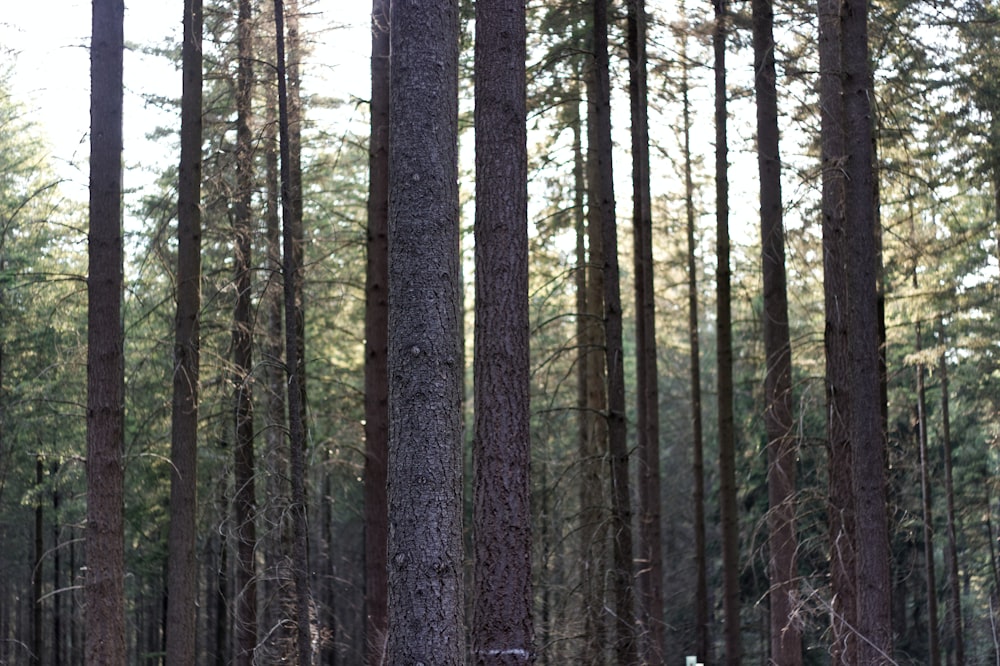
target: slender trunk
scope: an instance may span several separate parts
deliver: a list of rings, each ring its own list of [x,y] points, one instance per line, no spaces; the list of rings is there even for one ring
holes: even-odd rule
[[[122,199],[122,108],[123,104],[124,0],[94,0],[92,17],[91,78],[90,227],[89,237],[87,391],[87,496],[85,605],[86,609],[86,662],[106,666],[124,666],[126,659],[125,636],[123,487],[124,407],[124,365],[122,313],[123,270]]]
[[[802,663],[801,628],[795,616],[798,609],[797,540],[795,529],[795,487],[797,444],[794,432],[792,408],[791,355],[785,268],[784,232],[782,218],[781,180],[773,21],[773,8],[770,0],[753,0],[752,17],[757,126],[757,144],[760,185],[760,219],[763,295],[763,331],[766,360],[764,421],[767,435],[768,537],[769,562],[770,658],[777,663],[789,666]]]
[[[291,172],[290,122],[288,85],[290,80],[286,73],[284,14],[283,0],[274,0],[276,36],[279,120],[283,255],[283,280],[285,307],[285,339],[290,452],[291,499],[290,506],[293,528],[292,566],[296,592],[297,655],[300,666],[311,666],[313,662],[312,599],[308,567],[307,507],[305,485],[305,428],[300,353],[301,336],[299,335],[301,308],[297,306],[302,293],[296,288],[300,284],[303,267],[299,262],[301,244],[296,237]]]
[[[635,310],[636,315],[637,424],[639,519],[638,585],[642,598],[640,605],[640,628],[642,632],[642,655],[645,663],[662,664],[666,658],[663,588],[663,565],[661,540],[659,418],[659,403],[655,314],[654,264],[653,260],[647,101],[646,14],[644,0],[629,0],[628,5],[628,45],[630,72],[629,85],[632,124],[631,131],[632,158]]]
[[[715,22],[713,35],[715,91],[717,240],[717,338],[720,499],[720,514],[723,556],[723,609],[725,620],[726,665],[737,666],[741,661],[739,575],[739,534],[735,464],[735,453],[731,290],[728,187],[727,97],[725,56],[728,12],[726,0],[714,0]]]
[[[965,656],[957,541],[957,522],[956,518],[953,475],[952,446],[950,430],[950,406],[946,341],[943,323],[940,332],[940,341],[944,347],[939,362],[939,371],[941,383],[941,404],[942,440],[945,475],[945,487],[947,515],[948,559],[947,557],[949,592],[948,615],[955,656],[955,666],[965,666]]]
[[[586,305],[587,329],[587,440],[582,460],[581,499],[581,533],[584,570],[582,574],[585,643],[582,662],[588,665],[604,664],[607,645],[606,589],[607,539],[606,492],[604,467],[608,438],[606,371],[604,316],[604,253],[599,201],[594,185],[599,180],[597,150],[597,101],[595,64],[592,59],[587,62],[585,75],[587,98],[587,234],[588,248]]]
[[[476,305],[474,371],[475,415],[474,452],[474,577],[475,585],[471,642],[473,663],[482,665],[527,664],[534,662],[531,579],[530,436],[526,109],[525,0],[479,0],[476,4],[475,77],[476,215],[475,225]]]
[[[37,496],[34,519],[34,553],[32,575],[32,664],[39,664],[43,663],[43,639],[42,570],[44,551],[44,538],[43,534],[44,524],[44,511],[39,490],[43,482],[44,469],[41,454],[36,454],[35,477],[35,484]]]
[[[171,487],[168,556],[166,635],[166,660],[168,664],[189,664],[194,662],[197,608],[196,516],[197,512],[197,443],[199,406],[201,274],[202,53],[202,32],[203,16],[201,0],[185,0],[183,22],[184,37],[182,49],[181,152],[178,180],[178,226],[177,273],[171,444]]]
[[[871,78],[867,27],[868,3],[863,0],[847,0],[842,23],[842,51],[844,74],[844,110],[846,142],[845,162],[846,188],[845,206],[848,259],[848,302],[850,329],[850,435],[853,445],[853,481],[857,533],[856,569],[858,649],[858,663],[875,665],[889,663],[892,657],[892,638],[890,604],[891,585],[885,483],[886,451],[879,372],[876,231],[872,138]]]
[[[695,590],[696,654],[705,663],[711,662],[709,628],[709,608],[707,578],[706,531],[705,520],[704,441],[703,431],[698,301],[693,170],[690,138],[691,128],[687,50],[687,38],[682,44],[682,82],[685,200],[687,243],[688,301],[689,310],[688,333],[690,349],[690,370],[692,437],[692,458],[696,583]]]
[[[60,511],[61,497],[58,487],[53,488],[52,502],[53,574],[53,590],[62,590],[62,546],[60,538]],[[53,666],[62,666],[66,640],[63,627],[63,602],[64,594],[60,592],[54,595],[53,602]],[[50,469],[50,475],[54,483],[57,483],[58,463],[53,462]]]
[[[389,248],[389,329],[390,427],[388,476],[389,484],[389,634],[386,662],[392,664],[434,663],[443,666],[463,664],[466,651],[463,598],[462,483],[462,402],[463,386],[462,315],[457,151],[459,14],[457,1],[436,0],[419,4],[391,2],[391,69]]]
[[[388,523],[386,483],[388,444],[388,232],[389,166],[389,38],[389,0],[374,0],[372,11],[372,68],[371,135],[369,154],[369,180],[365,329],[366,348],[365,361],[365,549],[366,663],[375,666],[382,663],[388,626],[388,597],[387,564]]]

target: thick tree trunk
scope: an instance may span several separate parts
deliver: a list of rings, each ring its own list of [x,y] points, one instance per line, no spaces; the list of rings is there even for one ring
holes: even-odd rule
[[[197,510],[197,445],[199,406],[201,278],[201,240],[202,86],[202,0],[185,0],[183,21],[181,127],[181,151],[178,180],[178,233],[176,289],[177,307],[175,325],[171,444],[171,486],[168,555],[166,638],[166,660],[168,664],[194,664],[197,606],[196,518]]]
[[[760,186],[760,220],[763,292],[763,331],[766,360],[764,421],[767,435],[768,535],[769,564],[770,658],[777,663],[789,666],[802,663],[801,628],[795,616],[798,609],[797,540],[795,529],[795,486],[797,449],[792,412],[792,370],[785,268],[784,234],[782,216],[780,157],[773,28],[774,16],[771,0],[752,0],[752,22],[757,120],[757,145]]]
[[[650,189],[648,120],[647,105],[646,14],[644,0],[629,0],[628,5],[628,47],[630,72],[629,85],[632,124],[631,129],[633,194],[634,269],[636,328],[638,489],[639,509],[638,587],[641,595],[640,622],[643,661],[650,664],[663,663],[666,657],[663,588],[663,564],[661,540],[659,418],[659,408],[655,308],[654,267],[652,244],[653,233]]]
[[[458,50],[459,38],[458,5],[454,0],[436,0],[419,5],[391,3],[391,67],[389,267],[389,355],[390,400],[389,511],[389,634],[386,663],[458,665],[465,662],[462,517],[462,414],[463,370],[457,145]]]
[[[365,570],[366,646],[366,663],[373,666],[383,663],[388,626],[388,595],[387,562],[388,524],[386,484],[389,426],[387,350],[388,346],[388,228],[389,184],[390,43],[389,0],[374,0],[372,11],[372,44],[371,67],[372,85],[367,250],[365,330]]]
[[[293,529],[292,567],[296,593],[297,658],[300,666],[313,666],[312,598],[309,574],[306,491],[305,486],[305,433],[302,365],[300,361],[301,339],[299,334],[301,317],[301,292],[297,285],[301,284],[303,267],[299,262],[301,243],[296,236],[295,210],[293,194],[290,130],[289,78],[286,73],[284,5],[282,0],[274,0],[278,85],[283,257],[283,290],[285,306],[285,341],[290,452],[291,500],[290,507]]]
[[[717,358],[720,500],[720,512],[723,558],[723,609],[725,621],[726,665],[737,666],[741,661],[739,575],[739,534],[735,464],[735,432],[734,427],[732,326],[728,186],[727,104],[726,69],[725,59],[728,11],[725,0],[714,0],[715,18],[713,37],[715,87],[717,243]]]
[[[831,585],[831,656],[834,666],[849,666],[856,663],[856,592],[854,584],[855,558],[855,524],[852,479],[852,449],[849,431],[849,330],[847,304],[847,273],[846,222],[844,216],[845,194],[844,162],[846,158],[840,31],[842,0],[818,0],[821,114],[822,190],[825,324],[826,394],[828,451],[828,501]]]
[[[474,488],[474,600],[471,643],[473,663],[486,665],[527,664],[534,662],[531,579],[529,352],[525,28],[525,0],[478,0],[476,7],[475,76],[476,213],[475,232],[476,264]]]
[[[842,51],[844,75],[844,110],[846,141],[845,163],[846,187],[845,207],[848,260],[848,301],[850,332],[850,435],[853,447],[853,483],[857,532],[856,571],[858,648],[857,663],[877,665],[888,663],[892,660],[892,638],[890,604],[891,585],[885,479],[886,445],[881,412],[878,329],[877,274],[871,99],[872,83],[869,59],[867,23],[868,3],[863,0],[846,0],[842,27]]]
[[[233,500],[234,520],[236,528],[236,559],[234,613],[235,663],[241,666],[252,664],[257,640],[256,512],[254,430],[252,391],[252,336],[251,263],[253,172],[252,100],[253,76],[252,16],[250,0],[240,0],[237,31],[238,53],[237,97],[236,194],[234,217],[233,242],[235,298],[232,335],[233,354],[234,474],[235,487]]]
[[[946,341],[943,323],[940,332],[940,342],[943,348],[939,363],[939,370],[941,385],[941,406],[942,440],[945,475],[945,486],[947,513],[948,559],[947,557],[949,595],[948,614],[955,659],[954,666],[965,666],[965,652],[958,559],[957,538],[957,523],[955,509],[951,433],[950,435],[950,404]]]
[[[121,312],[123,279],[122,196],[122,108],[123,102],[124,0],[94,0],[92,17],[91,92],[90,214],[88,294],[87,482],[86,573],[86,662],[106,666],[124,666],[126,659],[125,640],[123,518],[124,377],[123,331]]]
[[[707,577],[705,506],[704,435],[703,430],[698,301],[698,281],[697,277],[693,169],[690,139],[691,126],[686,38],[681,49],[684,66],[682,73],[683,122],[686,227],[687,241],[688,302],[689,310],[688,325],[691,397],[693,494],[696,580],[695,589],[696,655],[705,663],[711,663],[709,628],[709,607]]]

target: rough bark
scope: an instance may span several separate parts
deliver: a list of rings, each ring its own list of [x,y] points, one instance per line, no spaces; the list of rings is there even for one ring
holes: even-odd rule
[[[183,22],[181,125],[181,151],[178,180],[178,208],[176,296],[171,444],[171,486],[168,555],[166,638],[166,659],[168,664],[189,664],[195,661],[195,627],[197,612],[196,514],[197,510],[197,443],[199,407],[201,277],[201,229],[202,55],[202,0],[185,0]]]
[[[637,584],[641,595],[639,607],[642,657],[645,663],[663,663],[666,657],[663,589],[663,563],[661,543],[659,413],[654,274],[652,239],[653,232],[650,187],[646,39],[646,13],[644,0],[630,0],[627,7],[628,17],[629,91],[630,95],[633,197],[634,287],[636,322],[637,418],[639,535]]]
[[[846,182],[845,210],[848,259],[848,298],[850,361],[849,395],[851,400],[849,430],[853,448],[853,482],[856,522],[856,554],[857,628],[858,632],[857,663],[877,665],[891,662],[892,651],[890,597],[891,585],[885,480],[886,446],[881,409],[879,362],[876,233],[871,105],[872,83],[869,58],[867,25],[868,3],[863,0],[846,0],[842,23],[842,61],[844,74],[845,168]]]
[[[254,428],[252,393],[253,369],[252,349],[253,341],[251,262],[253,171],[252,101],[253,85],[253,44],[251,0],[240,0],[238,6],[237,45],[238,51],[236,104],[237,112],[237,139],[235,155],[236,192],[234,205],[233,252],[235,299],[233,315],[232,344],[233,353],[234,485],[233,505],[236,542],[235,593],[234,608],[235,664],[248,666],[252,664],[257,640],[256,514]]]
[[[126,658],[125,640],[123,518],[124,371],[122,312],[123,269],[122,200],[122,112],[123,100],[124,4],[122,0],[94,0],[92,10],[91,76],[90,225],[89,233],[87,391],[87,472],[86,578],[85,582],[86,622],[85,656],[87,663],[109,666],[124,666]]]
[[[825,326],[826,399],[828,451],[828,501],[831,584],[831,660],[837,666],[848,666],[856,663],[856,593],[854,585],[855,553],[855,529],[851,442],[848,430],[849,416],[849,378],[846,241],[844,161],[846,157],[841,54],[840,45],[841,0],[819,0],[817,7],[819,31],[822,190]]]
[[[387,492],[386,483],[389,428],[388,416],[388,211],[389,189],[389,115],[390,111],[389,60],[389,0],[373,0],[371,72],[372,82],[367,249],[365,329],[365,563],[366,663],[373,666],[383,663],[388,621],[387,543],[388,539]]]
[[[298,305],[301,297],[297,287],[301,280],[302,266],[299,262],[301,243],[296,237],[293,192],[289,118],[289,78],[286,71],[284,5],[282,0],[274,0],[276,39],[279,117],[280,169],[282,213],[283,279],[286,369],[288,373],[287,390],[287,404],[289,424],[291,493],[290,510],[293,528],[292,571],[295,582],[297,636],[296,640],[298,663],[303,666],[312,666],[313,657],[312,598],[308,566],[307,508],[305,486],[305,431],[303,397],[304,397],[299,328],[301,309]]]
[[[713,36],[715,92],[716,161],[717,285],[717,362],[720,495],[720,515],[723,557],[723,605],[726,654],[725,663],[729,666],[739,665],[741,657],[740,632],[739,565],[739,535],[735,464],[735,438],[733,406],[733,363],[728,185],[727,98],[725,53],[726,49],[728,11],[726,0],[714,0],[715,20]]]
[[[394,664],[460,664],[464,662],[462,507],[462,409],[463,369],[459,245],[459,209],[457,179],[458,5],[454,0],[438,0],[419,4],[391,3],[391,60],[389,249],[389,379],[390,383],[389,498],[389,634],[386,662]]]
[[[792,409],[792,369],[785,268],[784,230],[782,217],[781,178],[774,42],[773,33],[774,14],[771,0],[752,0],[752,23],[757,121],[757,150],[760,186],[760,220],[763,296],[763,334],[766,360],[765,377],[765,428],[767,436],[768,536],[768,561],[771,659],[780,664],[791,666],[802,663],[801,623],[796,617],[799,607],[797,566],[796,562],[797,538],[795,530],[795,487],[797,444],[795,439]]]
[[[527,664],[534,661],[531,583],[530,440],[526,105],[525,0],[479,0],[476,5],[475,86],[476,207],[475,239],[476,283],[474,376],[475,408],[474,458],[474,599],[472,633],[472,661],[482,665]]]

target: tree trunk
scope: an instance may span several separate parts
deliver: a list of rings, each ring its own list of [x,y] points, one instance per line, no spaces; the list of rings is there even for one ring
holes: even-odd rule
[[[723,556],[723,609],[725,620],[726,665],[737,666],[741,661],[739,578],[739,534],[735,464],[735,439],[733,405],[733,365],[728,185],[727,96],[725,59],[728,9],[725,0],[714,0],[715,20],[713,35],[715,90],[717,241],[717,359],[720,497],[720,515]]]
[[[629,0],[628,5],[628,47],[630,72],[629,85],[632,124],[631,130],[633,195],[634,275],[636,319],[637,420],[639,522],[639,570],[637,581],[642,598],[639,606],[642,637],[642,654],[644,663],[657,664],[664,662],[666,654],[663,591],[663,565],[661,539],[659,420],[659,402],[655,312],[654,265],[653,261],[647,100],[646,15],[644,0]]]
[[[201,276],[202,54],[202,0],[185,0],[183,21],[181,127],[181,154],[178,179],[178,232],[176,290],[177,305],[175,327],[171,446],[171,486],[168,555],[166,638],[166,660],[168,664],[194,664],[197,608],[197,569],[196,552],[197,526],[197,446],[199,406]]]
[[[252,351],[253,337],[251,263],[253,172],[252,100],[253,86],[253,72],[252,17],[250,0],[240,0],[237,31],[238,53],[237,99],[236,194],[233,236],[235,300],[232,336],[233,353],[234,419],[234,489],[233,505],[237,544],[236,551],[234,614],[235,650],[235,663],[240,666],[252,664],[257,640],[256,511],[254,429],[252,394],[253,368]]]
[[[763,333],[766,359],[764,423],[767,435],[768,535],[769,562],[770,658],[777,663],[789,666],[802,663],[801,628],[795,616],[799,609],[796,556],[797,540],[795,529],[795,486],[797,450],[792,413],[792,369],[785,269],[784,232],[782,218],[781,180],[773,21],[773,8],[770,0],[753,0],[752,5],[752,22],[757,120],[757,145],[760,186],[760,217],[763,294]]]
[[[923,522],[925,579],[927,595],[929,666],[940,666],[941,660],[934,547],[933,538],[933,523],[930,462],[928,456],[927,418],[926,409],[925,372],[924,363],[920,362],[916,366],[917,428],[918,447],[920,455],[920,467]],[[922,349],[922,336],[921,325],[918,320],[915,327],[915,351],[919,354]],[[915,270],[913,276],[914,287],[917,287],[917,275]]]
[[[36,454],[35,475],[35,484],[36,496],[34,518],[34,552],[32,572],[32,663],[37,665],[43,663],[43,629],[42,582],[44,547],[44,511],[41,499],[40,489],[44,479],[44,469],[41,454]]]
[[[952,447],[950,429],[950,405],[946,341],[944,328],[942,323],[940,333],[940,341],[943,348],[939,363],[939,371],[941,379],[941,404],[942,440],[945,474],[945,490],[947,506],[948,566],[949,597],[948,614],[955,655],[955,666],[964,666],[965,662],[964,640],[958,560],[957,535],[952,460]]]
[[[53,575],[53,590],[63,590],[62,577],[62,545],[60,535],[60,513],[61,495],[57,486],[52,489],[52,501]],[[54,594],[53,603],[53,666],[62,666],[66,638],[64,634],[63,599],[63,593]],[[58,462],[53,462],[50,469],[50,475],[56,485],[57,484]]]
[[[389,285],[390,454],[389,459],[389,632],[387,664],[433,663],[443,665],[464,664],[465,646],[463,591],[462,491],[462,418],[463,364],[457,151],[459,22],[457,2],[438,0],[417,5],[395,2],[391,6],[391,47]]]
[[[472,661],[482,665],[527,664],[534,662],[531,580],[529,349],[527,197],[525,0],[479,0],[476,5],[475,72],[476,222],[475,226],[476,306],[474,371],[475,413],[474,454],[474,601],[472,631]]]
[[[846,135],[845,169],[846,181],[845,211],[848,258],[848,299],[850,334],[850,436],[853,447],[853,483],[857,532],[856,571],[858,648],[857,663],[876,665],[890,663],[892,656],[892,638],[890,604],[891,585],[885,480],[886,446],[880,403],[876,243],[871,100],[872,83],[869,60],[867,28],[868,3],[862,0],[846,0],[842,27],[842,52],[844,76],[844,123]]]
[[[388,345],[388,232],[390,73],[389,54],[390,43],[389,0],[374,0],[372,11],[372,44],[371,67],[372,84],[367,251],[365,330],[365,562],[366,664],[376,666],[383,663],[388,625],[388,591],[386,550],[388,541],[387,491],[386,484],[389,427],[387,351]]]
[[[125,641],[123,517],[124,377],[123,332],[121,310],[123,284],[122,191],[122,114],[123,96],[124,0],[94,0],[92,18],[91,78],[90,229],[89,236],[87,392],[87,514],[86,543],[87,565],[85,587],[86,609],[86,662],[106,666],[124,665],[126,658]]]

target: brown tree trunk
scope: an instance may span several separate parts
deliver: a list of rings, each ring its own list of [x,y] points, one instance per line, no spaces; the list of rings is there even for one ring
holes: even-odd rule
[[[726,69],[725,60],[728,9],[725,0],[714,0],[715,18],[713,37],[715,87],[717,240],[717,364],[720,492],[720,514],[723,556],[723,609],[725,621],[726,665],[737,666],[741,661],[739,578],[739,534],[735,464],[735,432],[734,428],[731,287],[728,188],[727,104]]]
[[[196,518],[197,508],[197,447],[199,403],[200,349],[201,269],[202,57],[202,0],[186,0],[184,4],[182,59],[181,146],[178,181],[178,235],[176,289],[177,305],[175,327],[171,446],[171,487],[168,556],[166,636],[166,660],[168,664],[194,664],[197,606]]]
[[[955,657],[954,666],[964,666],[965,662],[964,640],[958,560],[957,535],[952,460],[952,447],[950,431],[950,403],[947,358],[947,347],[943,323],[940,332],[940,339],[943,349],[939,362],[939,372],[941,379],[941,404],[942,440],[945,474],[945,487],[947,514],[948,558],[947,557],[949,594],[948,614]]]
[[[366,663],[373,666],[383,663],[388,624],[388,595],[387,562],[388,525],[386,480],[388,449],[388,377],[387,360],[388,338],[388,251],[390,67],[389,62],[390,33],[388,0],[374,0],[372,11],[372,44],[371,67],[372,85],[367,250],[365,331],[365,558]]]
[[[795,487],[797,450],[792,413],[792,370],[785,268],[784,234],[782,216],[780,157],[773,28],[774,16],[771,0],[752,0],[752,22],[757,119],[757,145],[760,186],[760,218],[763,294],[763,333],[766,359],[764,423],[767,435],[768,535],[769,563],[770,657],[774,662],[789,666],[802,663],[801,628],[795,617],[799,605],[796,557],[797,539],[795,528]]]
[[[389,284],[390,453],[389,458],[389,634],[386,663],[395,664],[435,663],[444,666],[465,663],[462,516],[462,415],[463,369],[457,149],[459,16],[457,3],[445,0],[417,4],[391,2],[391,46]]]
[[[940,666],[941,658],[934,547],[933,538],[933,523],[930,462],[928,456],[927,418],[926,409],[925,370],[923,362],[918,362],[916,370],[917,416],[917,433],[920,462],[925,578],[927,599],[929,666]],[[918,320],[915,327],[915,351],[919,354],[922,349],[922,326]],[[913,276],[914,288],[918,285],[915,271]]]
[[[476,5],[475,73],[476,217],[475,227],[476,305],[474,370],[475,414],[474,453],[474,599],[472,631],[472,661],[481,665],[526,664],[534,662],[531,581],[530,442],[526,109],[525,0],[479,0]]]
[[[877,277],[871,98],[872,84],[869,59],[867,23],[868,3],[863,0],[847,0],[842,21],[842,51],[844,78],[844,119],[846,138],[845,164],[846,186],[845,208],[848,261],[848,298],[850,343],[850,414],[849,431],[853,447],[853,483],[857,532],[856,551],[857,628],[859,632],[857,663],[876,665],[890,663],[892,656],[892,638],[890,604],[891,585],[885,479],[886,445],[880,406]]]
[[[31,659],[33,664],[41,664],[43,660],[43,628],[42,584],[44,545],[44,511],[41,499],[40,489],[44,479],[43,475],[44,471],[41,454],[36,454],[35,475],[35,487],[37,495],[34,516],[34,552],[32,572],[32,630]]]
[[[653,260],[647,100],[646,15],[644,0],[629,0],[628,5],[628,46],[630,71],[631,131],[633,195],[633,217],[636,325],[638,489],[639,509],[638,588],[642,597],[639,605],[643,662],[650,664],[663,663],[666,657],[663,588],[663,565],[661,539],[659,422],[659,402],[655,312],[654,266]]]
[[[682,81],[685,201],[687,245],[688,299],[689,310],[688,331],[690,350],[690,366],[692,437],[692,460],[696,580],[695,589],[696,656],[705,663],[711,663],[709,628],[709,608],[707,578],[706,534],[705,517],[704,444],[702,409],[701,374],[696,253],[693,169],[690,139],[691,127],[687,49],[686,37],[682,45]]]
[[[251,263],[253,172],[252,100],[253,86],[253,59],[251,1],[240,0],[237,31],[238,53],[237,97],[236,194],[233,236],[235,300],[232,336],[233,351],[234,475],[235,486],[233,505],[237,544],[236,551],[234,615],[235,648],[235,663],[241,666],[252,664],[257,643],[257,611],[255,461],[252,391],[252,336]]]
[[[124,666],[126,660],[125,633],[123,495],[124,402],[124,375],[123,332],[121,312],[123,281],[122,195],[122,108],[123,102],[124,0],[94,0],[92,13],[91,88],[90,212],[88,293],[87,484],[86,564],[85,596],[86,604],[86,663],[107,666]]]
[[[856,593],[854,585],[855,555],[855,529],[851,442],[848,430],[849,416],[849,378],[847,290],[847,255],[844,211],[845,197],[844,161],[846,156],[843,113],[842,72],[840,42],[841,0],[819,0],[818,7],[821,112],[822,188],[825,324],[826,392],[828,452],[828,501],[832,611],[831,616],[831,659],[836,666],[849,666],[856,663]]]
[[[615,593],[614,620],[615,633],[614,646],[617,664],[624,666],[638,662],[638,649],[635,632],[635,600],[633,584],[632,534],[625,404],[622,318],[615,204],[613,186],[609,66],[607,28],[608,0],[594,0],[594,52],[596,143],[595,181],[590,184],[592,211],[596,212],[602,237],[603,264],[605,347],[607,375],[607,414],[608,446],[612,512],[610,524],[613,548],[613,585]]]

